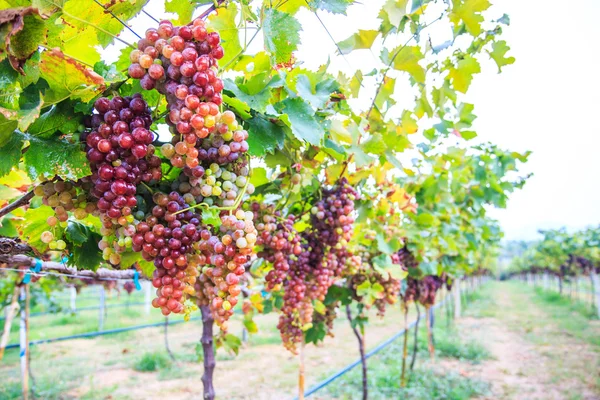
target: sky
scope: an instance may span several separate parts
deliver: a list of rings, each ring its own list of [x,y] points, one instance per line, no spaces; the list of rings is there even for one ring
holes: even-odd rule
[[[496,66],[490,61],[482,61],[482,73],[476,75],[464,101],[476,104],[474,128],[479,136],[474,141],[490,141],[510,150],[533,152],[528,162],[520,169],[524,173],[534,173],[523,189],[512,194],[506,209],[490,211],[490,215],[499,220],[507,240],[530,240],[538,238],[537,230],[565,227],[574,231],[600,222],[600,125],[595,117],[600,114],[600,54],[597,50],[600,27],[596,20],[600,12],[600,0],[572,0],[566,8],[564,0],[494,0],[488,16],[497,18],[505,13],[510,16],[511,24],[504,28],[503,38],[512,47],[508,55],[516,58],[515,64],[503,68],[502,74],[498,74]],[[306,68],[315,69],[329,61],[331,71],[349,72],[359,68],[368,73],[377,63],[378,49],[356,51],[345,57],[337,56],[335,45],[313,13],[301,10],[296,16],[303,26],[302,41],[296,55]],[[384,0],[369,0],[350,6],[347,16],[319,12],[320,18],[336,41],[344,40],[358,29],[378,29],[377,13]],[[375,83],[365,81],[365,88],[361,90],[361,99],[352,105],[359,108],[369,105],[374,92]],[[399,109],[410,104],[413,94],[401,98],[403,93],[410,93],[410,86],[398,84],[395,91]],[[441,43],[448,39],[449,31],[439,24],[428,29],[434,43]],[[157,19],[165,16],[162,0],[150,0],[147,11]],[[156,23],[142,15],[131,23],[140,34]],[[106,61],[114,61],[118,56],[117,45],[102,52]],[[248,53],[262,50],[262,38],[259,34]],[[132,43],[137,39],[128,31],[121,36]]]

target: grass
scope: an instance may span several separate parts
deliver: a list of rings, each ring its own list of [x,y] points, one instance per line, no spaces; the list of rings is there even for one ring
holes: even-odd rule
[[[445,373],[434,370],[428,361],[429,355],[427,340],[427,333],[423,311],[417,342],[417,365],[414,371],[407,371],[408,380],[406,388],[400,388],[399,383],[401,374],[403,337],[398,338],[388,347],[368,360],[368,375],[369,399],[404,399],[429,400],[439,399],[460,400],[487,394],[490,387],[488,383],[464,377],[453,372]],[[489,351],[480,343],[460,333],[451,323],[448,327],[444,307],[437,309],[433,332],[436,357],[451,358],[475,364],[491,358]],[[324,388],[322,394],[327,398],[350,400],[362,397],[362,378],[360,366],[356,368]],[[409,364],[414,343],[414,331],[411,329],[408,342],[409,355],[407,361]],[[486,297],[479,294],[474,294],[469,297],[470,307]]]
[[[455,373],[441,373],[435,371],[427,365],[417,367],[409,376],[406,388],[400,388],[401,365],[402,341],[398,339],[384,351],[368,360],[368,373],[369,399],[377,400],[398,399],[432,400],[437,399],[460,400],[487,394],[489,390],[489,383],[463,377]],[[361,376],[361,369],[358,366],[345,375],[324,388],[322,395],[329,399],[360,399],[362,395]]]
[[[164,354],[160,352],[154,352],[150,353],[145,353],[134,365],[134,370],[141,372],[153,372],[164,369],[169,368],[172,364],[170,359]]]

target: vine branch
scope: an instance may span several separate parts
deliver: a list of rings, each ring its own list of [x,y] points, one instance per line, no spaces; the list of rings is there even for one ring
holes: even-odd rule
[[[12,203],[0,209],[0,217],[2,217],[11,212],[23,206],[28,204],[30,200],[34,197],[34,193],[33,190],[31,190],[21,197]]]

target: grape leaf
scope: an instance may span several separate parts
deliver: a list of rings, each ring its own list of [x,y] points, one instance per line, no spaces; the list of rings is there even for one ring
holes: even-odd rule
[[[238,27],[236,23],[237,11],[237,7],[235,3],[231,2],[227,8],[219,8],[218,12],[210,15],[208,19],[208,26],[218,32],[219,32],[221,39],[221,44],[224,50],[224,57],[219,61],[220,65],[226,65],[237,56],[238,56],[242,49],[239,38],[239,34]]]
[[[0,148],[2,147],[8,142],[10,138],[12,133],[17,129],[18,122],[14,120],[10,120],[5,117],[1,112],[0,114]],[[2,174],[2,159],[0,159],[0,177]],[[5,157],[7,155],[0,149],[0,154],[4,154]]]
[[[512,57],[506,57],[506,53],[511,49],[503,39],[492,44],[492,51],[487,51],[490,56],[496,63],[498,67],[498,72],[501,72],[501,67],[512,64],[515,62],[515,58],[511,56]]]
[[[313,90],[312,84],[308,76],[302,74],[297,77],[296,84],[296,89],[299,96],[305,100],[315,109],[319,109],[325,106],[325,104],[329,101],[331,94],[339,89],[339,84],[334,80],[330,78],[321,80],[317,83],[315,88]]]
[[[480,14],[491,6],[489,0],[452,0],[452,10],[449,15],[449,19],[456,27],[462,20],[467,30],[472,36],[478,36],[481,32],[481,23],[485,18]]]
[[[283,148],[285,136],[285,131],[283,127],[276,124],[263,118],[257,116],[246,121],[248,125],[248,131],[249,135],[247,141],[249,145],[249,154],[256,156],[262,156],[269,152],[271,152],[277,148],[279,149]]]
[[[98,244],[101,239],[101,236],[82,224],[77,224],[78,228],[71,228],[71,232],[69,232],[70,222],[67,231],[66,238],[72,242],[72,245],[68,246],[72,253],[68,256],[67,264],[81,270],[97,270],[100,265],[103,261],[102,254],[98,247]],[[73,242],[70,235],[76,235],[78,243]],[[74,233],[75,229],[78,233]]]
[[[2,114],[8,119],[17,121],[18,128],[22,131],[25,131],[34,120],[38,117],[42,107],[43,102],[42,100],[41,93],[37,92],[32,96],[21,96],[20,99],[19,109],[17,110],[0,107],[0,114]],[[30,88],[36,89],[32,85]]]
[[[304,140],[314,145],[319,145],[323,138],[325,133],[322,123],[316,120],[314,116],[314,112],[310,105],[305,102],[300,98],[288,98],[278,104],[281,108],[281,112],[285,113],[289,120],[289,124],[293,134],[300,140]]]
[[[46,221],[48,217],[55,215],[53,208],[43,205],[36,208],[29,207],[24,215],[22,220],[17,222],[16,225],[20,238],[32,247],[40,252],[44,252],[49,246],[41,241],[41,234],[45,231],[49,229],[49,227]]]
[[[392,65],[394,69],[407,72],[419,83],[424,83],[425,79],[425,70],[419,63],[424,57],[419,46],[402,46],[394,50],[390,53],[396,55],[393,59]]]
[[[398,28],[400,25],[403,19],[407,14],[407,8],[408,0],[387,0],[382,7],[380,11],[379,16],[382,20],[384,25],[388,25]]]
[[[17,166],[21,157],[21,150],[23,143],[22,139],[23,137],[20,133],[14,132],[10,132],[4,139],[0,135],[0,177],[9,173],[13,166]],[[2,123],[3,116],[0,114],[0,129],[7,125]],[[13,125],[16,130],[16,121],[8,121],[15,124]]]
[[[64,140],[52,139],[45,140],[34,136],[27,136],[30,144],[24,156],[25,168],[29,175],[32,179],[45,178],[50,178],[56,175],[64,179],[76,180],[83,177],[91,174],[89,163],[79,144],[72,144]]]
[[[221,220],[219,216],[219,210],[214,208],[209,208],[211,209],[202,209],[202,217],[201,219],[203,224],[210,225],[211,225],[216,228],[220,227],[221,225]]]
[[[354,0],[312,0],[309,2],[311,8],[316,9],[322,10],[330,12],[334,14],[342,14],[346,16],[347,8],[355,2]]]
[[[460,92],[466,93],[471,83],[474,74],[481,72],[479,62],[473,56],[466,54],[463,59],[459,60],[456,67],[450,67],[448,77],[452,82],[453,88]]]
[[[42,43],[45,38],[47,30],[44,20],[37,9],[33,7],[28,7],[24,8],[19,8],[5,9],[0,12],[0,60],[8,57],[13,68],[24,75],[23,65],[28,58],[38,50],[38,46]]]
[[[55,132],[59,131],[64,134],[72,133],[76,131],[81,121],[83,116],[74,113],[74,108],[71,101],[63,101],[53,106],[43,114],[29,127],[27,132],[36,136],[47,138],[55,134]]]
[[[299,33],[302,29],[300,23],[291,15],[272,8],[267,8],[264,12],[262,24],[264,36],[264,44],[265,48],[271,55],[274,59],[276,63],[285,63],[289,61],[292,55],[292,52],[296,50],[300,41]]]
[[[196,5],[191,1],[167,0],[165,3],[165,11],[171,13],[177,14],[178,18],[174,21],[176,24],[183,25],[188,23],[191,21]]]
[[[337,43],[337,45],[341,54],[348,54],[354,50],[361,49],[370,49],[373,43],[379,34],[379,31],[375,30],[360,30],[348,38],[342,41]]]
[[[49,87],[45,93],[44,99],[47,104],[52,104],[57,103],[67,98],[80,99],[85,102],[89,101],[105,89],[104,80],[101,76],[66,56],[58,50],[55,49],[50,51],[46,51],[42,53],[40,64],[41,77],[48,81]]]
[[[254,76],[246,82],[238,84],[235,83],[229,79],[224,79],[224,84],[225,90],[229,92],[241,101],[245,103],[251,108],[261,113],[265,113],[270,102],[272,94],[272,88],[280,87],[283,86],[284,82],[278,75],[275,76],[268,81],[265,81],[268,76],[267,72]]]

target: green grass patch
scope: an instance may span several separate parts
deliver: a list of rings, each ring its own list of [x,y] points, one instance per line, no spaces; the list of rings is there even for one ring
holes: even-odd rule
[[[165,354],[157,352],[151,353],[145,353],[134,365],[134,370],[142,372],[152,372],[170,367],[172,363],[170,359]]]

